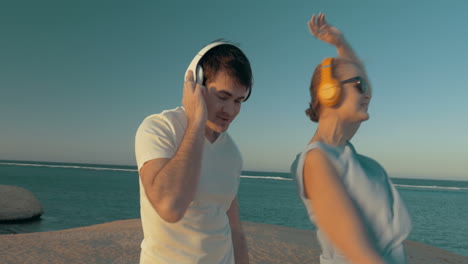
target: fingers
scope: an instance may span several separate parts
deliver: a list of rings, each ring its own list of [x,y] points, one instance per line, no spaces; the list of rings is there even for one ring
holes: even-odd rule
[[[193,72],[192,70],[188,70],[186,76],[185,75],[184,90],[184,96],[188,96],[193,93],[193,92],[195,88],[195,84],[194,79]]]
[[[319,13],[317,21],[318,27],[321,28],[321,27],[326,26],[325,15],[323,13]]]
[[[326,21],[325,16],[323,13],[319,13],[318,17],[317,18],[317,24],[316,22],[318,29],[318,34],[323,36],[324,35],[328,32],[328,28],[329,26]]]
[[[187,71],[187,74],[185,78],[185,86],[187,87],[191,87],[193,92],[199,90],[203,95],[205,92],[205,87],[201,84],[197,82],[194,81],[194,77],[193,72],[194,71],[191,70]]]
[[[204,95],[205,93],[205,87],[201,84],[198,83],[194,81],[194,78],[192,70],[189,70],[186,75],[185,80],[184,88],[185,88],[187,95],[196,95],[200,94]]]
[[[186,76],[185,75],[184,90],[184,96],[188,96],[190,97],[192,93],[193,94],[195,90],[197,85],[194,80],[193,72],[192,70],[188,70]]]
[[[185,77],[184,87],[183,91],[182,104],[186,110],[188,120],[196,120],[200,121],[205,122],[206,118],[206,111],[207,113],[205,99],[206,89],[203,85],[194,81],[194,76],[193,71],[189,70]]]
[[[320,13],[317,15],[313,14],[311,18],[308,23],[309,29],[312,34],[316,37],[319,38],[320,36],[321,35],[326,33],[328,26],[327,22],[326,21],[325,15],[324,13]]]
[[[194,81],[194,77],[193,72],[194,71],[190,70],[189,71],[188,70],[185,78],[185,81],[188,81],[193,82]]]
[[[328,26],[328,24],[326,20],[325,14],[322,13],[323,26]]]
[[[201,85],[197,85],[197,87],[200,89],[198,89],[201,95],[204,96],[206,95],[206,87],[200,84]]]
[[[316,16],[314,13],[311,18],[308,22],[309,31],[316,37],[317,37],[318,32],[318,28],[316,24]]]

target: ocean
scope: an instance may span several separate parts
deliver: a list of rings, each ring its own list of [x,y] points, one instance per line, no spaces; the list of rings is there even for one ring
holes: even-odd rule
[[[139,218],[139,205],[138,174],[135,166],[126,166],[16,161],[0,161],[0,185],[13,185],[23,187],[33,192],[43,205],[45,212],[39,220],[16,223],[0,223],[0,234],[7,234],[52,231],[86,226],[126,219]],[[394,178],[392,180],[397,187],[409,210],[413,220],[413,230],[408,239],[445,249],[461,255],[468,256],[468,181],[433,180]],[[316,228],[309,222],[304,208],[297,194],[295,183],[287,173],[243,171],[238,194],[241,220],[246,221],[279,225],[302,229],[312,229]]]

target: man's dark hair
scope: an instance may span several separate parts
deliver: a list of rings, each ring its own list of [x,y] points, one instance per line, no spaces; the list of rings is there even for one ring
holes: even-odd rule
[[[244,101],[245,101],[250,97],[253,82],[253,78],[250,63],[246,56],[236,45],[226,42],[226,44],[222,44],[211,49],[202,57],[199,63],[202,66],[204,75],[204,80],[203,85],[207,84],[207,80],[212,80],[220,70],[224,70],[230,76],[236,79],[238,83],[246,87],[248,93]]]

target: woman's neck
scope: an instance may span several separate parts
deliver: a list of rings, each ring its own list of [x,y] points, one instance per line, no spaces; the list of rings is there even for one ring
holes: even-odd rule
[[[346,145],[346,142],[351,140],[357,131],[360,126],[361,122],[357,122],[353,123],[344,122],[336,118],[329,117],[319,121],[317,130],[310,142],[319,141],[332,146],[342,146]]]

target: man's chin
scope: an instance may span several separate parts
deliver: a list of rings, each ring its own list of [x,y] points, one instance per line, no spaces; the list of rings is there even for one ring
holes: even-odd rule
[[[208,128],[214,132],[218,133],[222,133],[227,131],[229,127],[229,124],[221,125],[222,124],[217,124],[209,122],[208,121],[207,126]]]
[[[214,131],[218,133],[222,133],[227,131],[229,127],[229,125],[224,125],[226,126],[217,126],[215,130]]]

